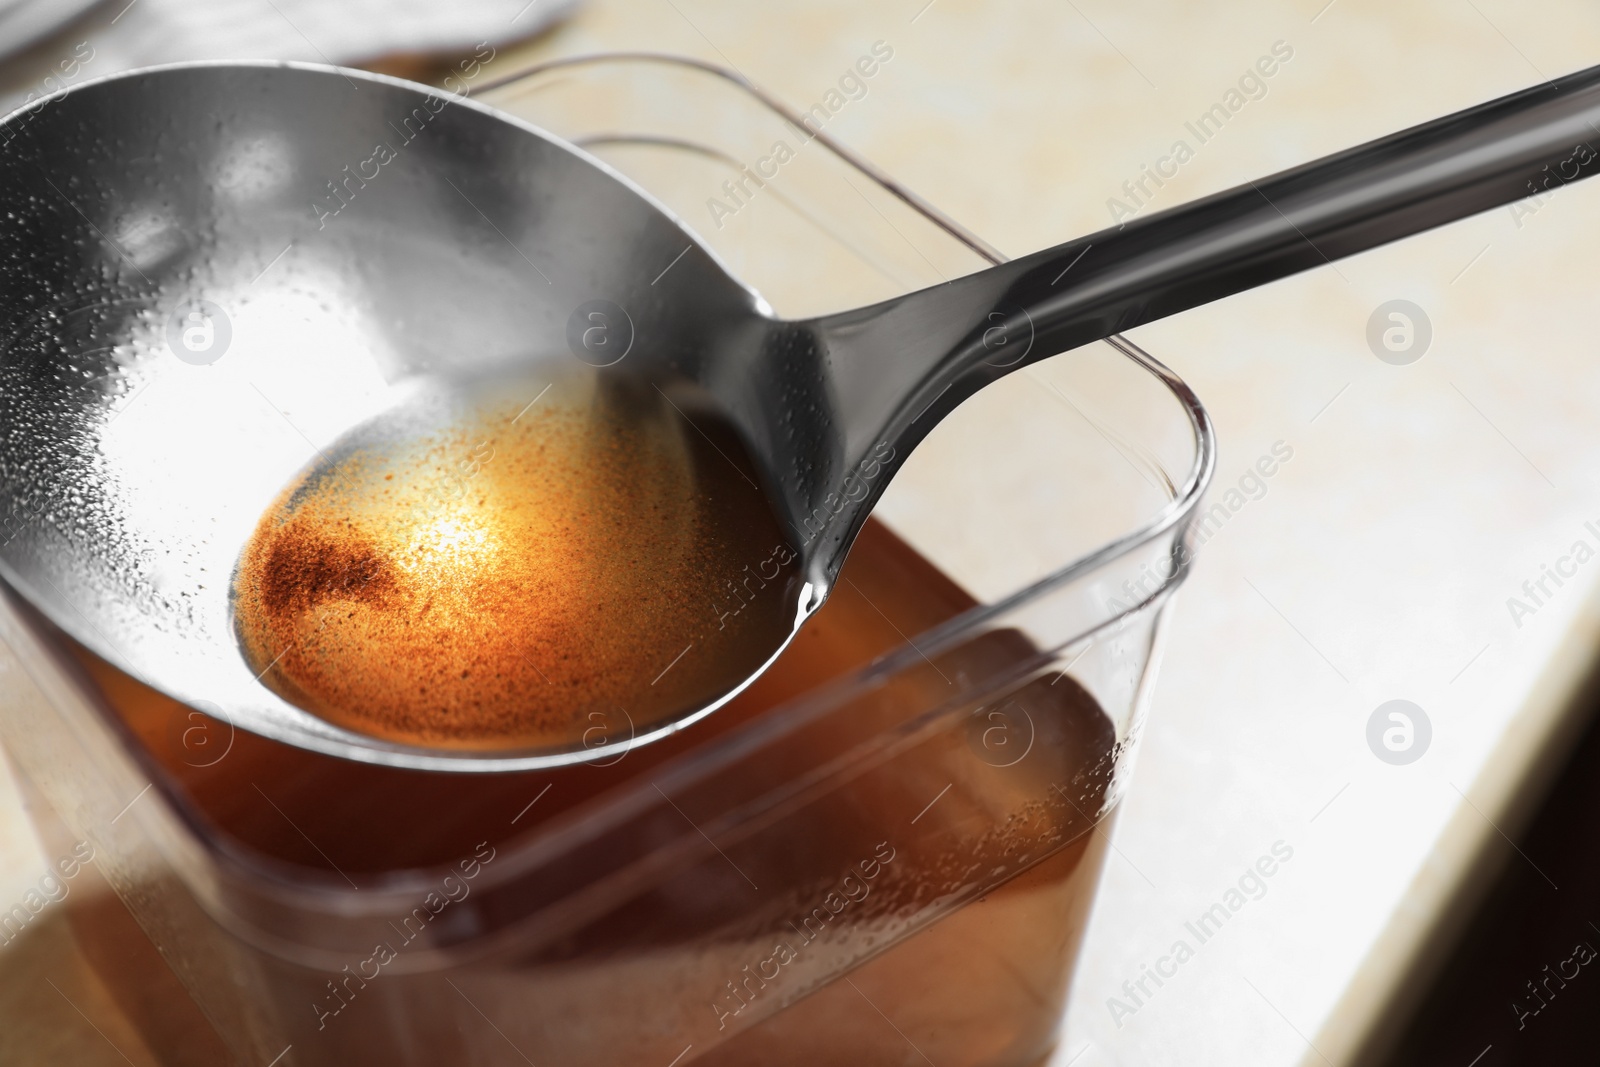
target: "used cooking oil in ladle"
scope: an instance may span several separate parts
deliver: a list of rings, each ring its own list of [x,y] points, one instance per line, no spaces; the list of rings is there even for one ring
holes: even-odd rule
[[[722,702],[762,669],[792,635],[801,583],[797,552],[768,506],[738,437],[687,388],[674,397],[637,378],[571,374],[548,385],[506,382],[419,399],[352,431],[288,487],[263,517],[242,554],[234,582],[234,612],[241,645],[264,681],[287,699],[355,732],[432,748],[583,748],[586,736],[618,741],[624,728],[641,734]]]

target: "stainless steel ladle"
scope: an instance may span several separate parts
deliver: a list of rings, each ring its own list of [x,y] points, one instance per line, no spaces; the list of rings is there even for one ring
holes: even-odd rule
[[[497,771],[583,761],[592,751],[458,752],[413,748],[353,734],[293,706],[260,683],[239,652],[227,612],[229,573],[262,510],[316,447],[381,411],[406,381],[502,373],[532,350],[564,358],[574,312],[597,309],[626,325],[630,369],[693,380],[711,393],[744,438],[778,514],[796,535],[807,582],[794,609],[797,627],[826,597],[855,535],[890,479],[894,463],[967,396],[1015,368],[1121,330],[1581,178],[1600,167],[1600,69],[1582,72],[1248,185],[871,307],[804,321],[782,321],[658,204],[609,168],[553,137],[469,100],[367,73],[299,65],[205,64],[146,70],[79,86],[7,118],[0,138],[0,575],[8,591],[95,653],[181,700],[215,703],[237,726],[307,748],[396,766]],[[228,350],[269,352],[249,378],[228,373]],[[682,723],[720,704],[684,709]]]

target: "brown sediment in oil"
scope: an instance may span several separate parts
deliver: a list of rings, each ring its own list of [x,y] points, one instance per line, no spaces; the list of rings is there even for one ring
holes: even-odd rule
[[[342,726],[388,739],[447,748],[567,747],[616,741],[621,730],[643,731],[715,698],[759,667],[788,636],[794,612],[795,556],[746,469],[736,435],[701,411],[693,424],[650,385],[581,379],[559,382],[531,408],[520,393],[432,402],[357,430],[287,488],[262,518],[242,554],[234,584],[235,622],[246,656],[284,697]]]

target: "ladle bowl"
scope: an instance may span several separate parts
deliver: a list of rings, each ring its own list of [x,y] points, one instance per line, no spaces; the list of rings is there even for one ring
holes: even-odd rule
[[[379,76],[299,66],[229,64],[172,66],[84,85],[7,121],[0,193],[6,236],[0,255],[0,542],[0,575],[22,598],[78,643],[153,687],[262,735],[324,752],[410,766],[490,770],[594,758],[592,752],[432,751],[351,732],[297,707],[261,683],[240,652],[229,610],[229,580],[255,523],[285,485],[348,430],[441,380],[530,374],[548,362],[569,378],[671,365],[690,379],[727,383],[748,418],[763,404],[731,357],[728,331],[759,332],[764,306],[639,188],[566,144],[468,100]],[[577,359],[566,340],[575,311],[597,300],[625,310],[632,348],[616,370]]]

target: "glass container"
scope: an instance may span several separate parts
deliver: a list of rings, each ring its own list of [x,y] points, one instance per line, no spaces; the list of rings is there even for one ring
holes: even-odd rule
[[[594,716],[592,762],[552,771],[458,775],[349,763],[234,730],[219,709],[181,705],[72,643],[6,582],[0,602],[0,729],[50,855],[93,848],[80,878],[112,892],[75,891],[66,899],[82,946],[122,1006],[173,1063],[316,1064],[913,1064],[1024,1067],[1050,1055],[1119,801],[1130,777],[1171,597],[1189,567],[1188,537],[1214,458],[1212,428],[1190,389],[1147,353],[1118,337],[1026,367],[967,401],[908,458],[848,562],[833,597],[771,672],[730,706],[672,738],[628,752],[607,751],[630,727],[625,714]],[[1002,257],[829,135],[830,105],[793,110],[724,69],[672,56],[610,55],[553,62],[476,94],[585,148],[656,196],[784,315],[807,315],[870,303],[973,271]],[[994,359],[1021,361],[1028,338],[1002,337]]]

